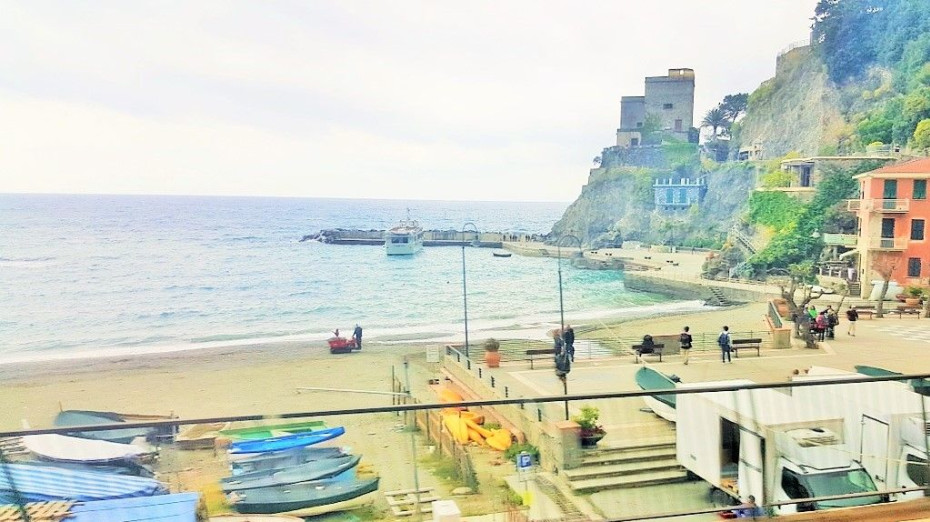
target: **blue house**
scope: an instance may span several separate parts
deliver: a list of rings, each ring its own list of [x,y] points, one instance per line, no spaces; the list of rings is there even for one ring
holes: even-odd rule
[[[657,209],[670,212],[687,210],[693,205],[697,205],[701,203],[707,191],[706,177],[697,178],[662,178],[654,181],[654,202]]]

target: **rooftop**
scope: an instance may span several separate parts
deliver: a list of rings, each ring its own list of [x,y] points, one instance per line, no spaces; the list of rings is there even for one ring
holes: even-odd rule
[[[894,165],[885,166],[865,174],[886,173],[891,173],[910,174],[914,173],[919,174],[930,174],[930,158],[922,158]]]

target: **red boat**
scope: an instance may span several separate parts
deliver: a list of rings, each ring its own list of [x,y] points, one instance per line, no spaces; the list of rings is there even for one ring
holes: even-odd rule
[[[353,338],[337,337],[333,337],[328,340],[330,352],[334,354],[341,353],[349,353],[357,349],[355,339]]]

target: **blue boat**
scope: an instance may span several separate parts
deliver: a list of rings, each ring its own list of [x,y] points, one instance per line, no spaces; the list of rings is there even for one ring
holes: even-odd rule
[[[199,493],[179,493],[146,497],[96,501],[77,504],[71,508],[72,515],[64,520],[67,522],[197,522],[197,509],[200,497]]]
[[[309,446],[341,436],[346,430],[342,427],[335,427],[316,431],[256,440],[237,441],[232,443],[229,449],[229,454],[233,455],[274,452]]]
[[[259,454],[248,454],[242,458],[231,462],[231,470],[233,475],[291,467],[315,461],[340,458],[349,455],[348,451],[342,448],[330,447],[317,448],[313,447],[301,447],[293,450]]]
[[[378,490],[379,477],[367,479],[346,481],[331,479],[291,485],[262,488],[229,494],[231,504],[237,512],[245,514],[262,514],[287,513],[351,500]]]
[[[166,485],[152,479],[104,473],[70,470],[53,467],[16,464],[0,464],[0,502],[4,503],[17,502],[17,496],[23,501],[32,502],[55,501],[59,500],[90,501],[161,495],[167,493]]]
[[[344,480],[355,479],[354,469],[360,461],[361,456],[346,456],[338,458],[315,461],[300,465],[286,468],[247,473],[221,479],[221,486],[224,492],[240,491],[265,487],[293,484],[338,477]]]

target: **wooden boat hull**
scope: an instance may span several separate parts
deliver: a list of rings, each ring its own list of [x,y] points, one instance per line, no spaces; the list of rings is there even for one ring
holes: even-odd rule
[[[290,451],[265,454],[250,455],[240,460],[231,462],[231,471],[235,475],[252,472],[284,468],[321,460],[343,457],[348,455],[343,448],[333,447],[320,448],[308,447]]]
[[[651,368],[644,366],[639,369],[635,376],[636,383],[641,390],[648,391],[675,389],[677,384],[667,376]],[[676,422],[676,395],[660,395],[644,396],[643,400],[656,414],[663,418],[672,422]]]
[[[290,513],[299,510],[348,501],[377,490],[379,482],[379,477],[369,479],[346,481],[332,479],[308,483],[257,489],[244,492],[231,494],[234,510],[246,514],[265,514]]]
[[[254,440],[292,434],[317,431],[328,427],[324,421],[306,421],[304,422],[290,423],[230,429],[224,429],[220,430],[220,434],[224,437],[236,440]]]
[[[361,456],[347,456],[338,458],[321,460],[287,468],[261,471],[237,475],[221,479],[221,486],[224,492],[241,491],[260,488],[286,485],[332,478],[340,475],[356,467],[360,460]]]
[[[210,449],[214,447],[215,443],[220,431],[230,425],[224,421],[219,423],[201,424],[192,425],[187,427],[179,433],[175,439],[176,446],[182,450]]]
[[[343,427],[334,427],[307,433],[301,433],[264,439],[241,441],[233,442],[228,450],[230,455],[236,455],[284,451],[296,448],[309,446],[330,440],[340,436],[346,431]]]

